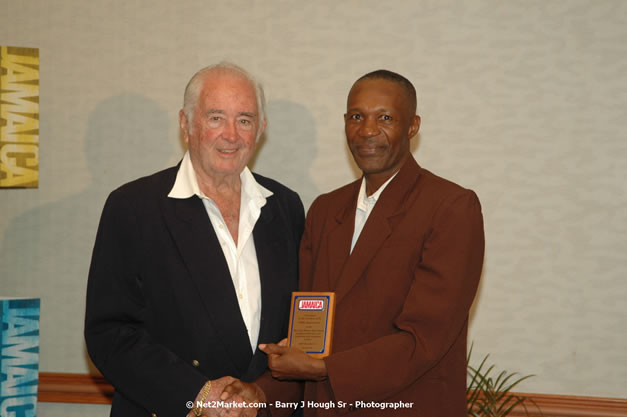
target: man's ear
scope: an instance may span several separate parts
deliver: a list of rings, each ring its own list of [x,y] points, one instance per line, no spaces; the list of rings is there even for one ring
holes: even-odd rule
[[[408,132],[408,138],[410,139],[414,137],[418,132],[420,128],[421,120],[420,116],[416,115],[411,120]]]
[[[267,124],[267,120],[265,118],[262,124],[259,131],[257,135],[257,140],[259,140],[263,134],[266,128]]]
[[[179,123],[181,130],[183,133],[183,138],[186,144],[187,143],[188,143],[189,138],[188,131],[189,124],[186,116],[183,109],[182,108],[179,112]]]

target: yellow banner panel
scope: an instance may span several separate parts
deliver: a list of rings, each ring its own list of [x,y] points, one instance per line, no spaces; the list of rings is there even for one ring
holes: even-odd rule
[[[37,188],[39,181],[39,50],[35,48],[29,48],[0,46],[0,188]]]

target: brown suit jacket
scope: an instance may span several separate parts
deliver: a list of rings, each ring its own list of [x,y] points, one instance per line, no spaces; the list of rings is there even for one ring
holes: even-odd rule
[[[317,198],[309,210],[300,251],[300,289],[306,291],[336,291],[336,308],[333,353],[325,359],[329,378],[322,382],[306,382],[304,416],[380,416],[465,417],[466,377],[466,342],[468,315],[481,275],[484,250],[483,222],[480,204],[474,193],[422,169],[411,156],[383,192],[368,219],[352,253],[350,249],[360,180]],[[411,403],[411,408],[381,410],[385,403]],[[325,403],[333,404],[328,410],[319,406]]]

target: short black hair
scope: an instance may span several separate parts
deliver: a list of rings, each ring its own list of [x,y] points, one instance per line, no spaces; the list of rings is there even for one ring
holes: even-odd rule
[[[353,87],[361,81],[375,79],[382,79],[396,83],[402,86],[412,106],[415,115],[417,104],[417,96],[415,87],[407,78],[397,73],[384,69],[380,69],[368,73],[359,78],[353,85]]]

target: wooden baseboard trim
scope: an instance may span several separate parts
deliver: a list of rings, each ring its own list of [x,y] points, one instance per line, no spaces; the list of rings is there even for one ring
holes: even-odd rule
[[[627,399],[541,394],[520,393],[519,395],[528,397],[531,401],[526,403],[527,415],[523,407],[519,406],[509,415],[512,417],[520,417],[524,416],[537,417],[627,417]],[[39,402],[79,403],[94,404],[110,404],[113,396],[114,388],[101,376],[97,375],[41,372],[39,376]]]
[[[526,401],[526,412],[522,406],[518,406],[510,415],[513,417],[521,417],[525,416],[534,417],[627,417],[627,399],[596,397],[543,394],[520,393],[517,395],[528,397],[531,401]]]
[[[98,375],[63,373],[54,373],[40,372],[39,379],[38,402],[45,402],[77,403],[96,404],[110,404],[112,400],[114,389],[102,376]]]

